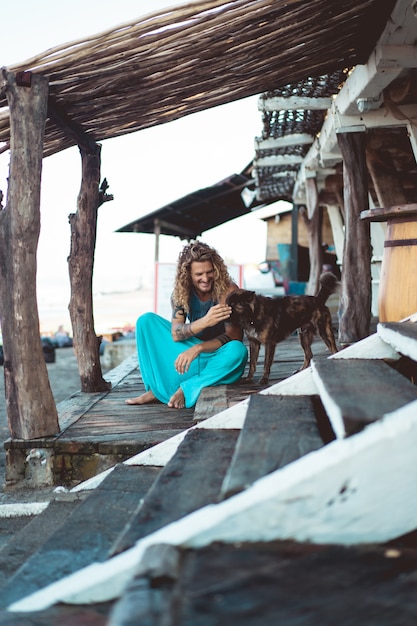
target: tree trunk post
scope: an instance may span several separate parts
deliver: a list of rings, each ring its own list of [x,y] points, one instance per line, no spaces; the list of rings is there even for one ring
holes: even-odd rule
[[[6,207],[0,213],[0,308],[3,338],[5,391],[8,422],[12,438],[30,439],[48,436],[59,432],[58,416],[50,385],[39,332],[39,318],[36,293],[36,258],[40,227],[40,196],[44,130],[47,110],[48,82],[46,77],[28,72],[15,75],[2,69],[3,88],[6,92],[10,113],[11,147],[10,173]]]
[[[396,167],[391,158],[383,153],[381,149],[386,141],[386,135],[379,129],[374,129],[367,134],[366,141],[366,159],[367,167],[373,183],[379,206],[388,208],[397,204],[400,205],[407,203],[407,196],[396,171]]]
[[[319,200],[316,180],[313,178],[306,178],[306,188],[307,206],[308,216],[305,210],[301,211],[302,217],[307,227],[309,243],[309,252],[310,266],[309,281],[307,286],[306,293],[310,295],[314,295],[318,292],[320,274],[322,270],[323,262],[322,235],[322,209],[319,205]]]
[[[369,331],[371,315],[371,256],[370,225],[360,218],[360,213],[369,208],[368,191],[368,176],[365,157],[365,138],[364,133],[356,132],[338,133],[337,137],[343,160],[344,199],[345,215],[345,237],[342,273],[342,289],[339,308],[339,342],[343,345],[351,344],[369,335]]]
[[[97,338],[94,327],[92,285],[94,258],[97,224],[97,212],[102,200],[99,189],[100,175],[100,146],[96,145],[94,151],[87,151],[80,147],[82,163],[82,181],[77,203],[77,213],[69,215],[69,220],[71,228],[71,247],[68,259],[71,294],[69,309],[72,324],[74,349],[80,374],[81,390],[88,393],[105,391],[111,388],[111,384],[103,379],[99,353],[101,339]]]

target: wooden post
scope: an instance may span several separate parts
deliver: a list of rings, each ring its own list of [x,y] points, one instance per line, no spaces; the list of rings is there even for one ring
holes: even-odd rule
[[[161,229],[160,220],[155,218],[154,223],[155,244],[155,263],[159,263],[159,249],[160,239]]]
[[[387,139],[386,133],[380,129],[373,129],[366,138],[366,161],[369,173],[370,173],[380,207],[389,207],[397,204],[402,205],[407,203],[407,196],[404,191],[398,176],[395,165],[389,155],[382,150]]]
[[[350,344],[368,336],[371,316],[371,272],[370,268],[371,256],[370,230],[369,224],[360,219],[360,212],[369,209],[368,192],[368,176],[365,159],[365,138],[364,133],[356,132],[337,133],[338,142],[343,158],[344,201],[345,213],[345,241],[343,257],[342,280],[342,289],[339,308],[339,342],[343,345]]]
[[[99,187],[100,177],[100,146],[95,144],[95,148],[88,151],[80,147],[82,162],[82,181],[77,203],[77,213],[69,216],[71,228],[71,248],[68,260],[71,291],[69,310],[72,324],[74,349],[78,364],[82,391],[90,393],[110,390],[111,384],[103,379],[99,354],[100,339],[95,334],[93,314],[92,281],[96,238],[97,212],[102,200]]]
[[[290,281],[298,281],[298,230],[299,208],[299,204],[293,204],[293,208],[291,214],[291,246],[290,269]]]
[[[3,336],[5,389],[7,413],[10,432],[13,438],[30,439],[52,435],[59,432],[58,416],[50,385],[39,333],[39,318],[36,294],[36,258],[40,227],[40,193],[44,130],[47,110],[48,80],[40,74],[22,73],[17,75],[2,69],[3,88],[6,92],[10,112],[11,148],[10,173],[6,208],[0,212],[0,310]]]
[[[315,178],[306,178],[306,188],[307,206],[308,216],[305,210],[301,210],[301,215],[307,227],[309,243],[310,273],[306,293],[313,296],[317,293],[319,285],[319,279],[322,269],[323,263],[322,234],[322,209],[319,205],[318,200],[318,192]]]

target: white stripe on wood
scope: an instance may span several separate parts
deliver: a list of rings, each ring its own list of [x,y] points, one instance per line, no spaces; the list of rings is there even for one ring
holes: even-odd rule
[[[355,359],[361,359],[365,358],[370,359],[382,359],[386,361],[395,361],[399,360],[400,356],[390,345],[385,342],[376,334],[373,334],[368,337],[353,344],[333,355],[329,356],[329,358],[342,359],[346,358]]]
[[[334,441],[321,449],[311,453],[255,482],[249,489],[218,504],[205,507],[155,532],[141,540],[132,548],[101,564],[93,564],[11,605],[7,610],[19,612],[39,611],[59,602],[86,604],[111,600],[120,596],[131,577],[147,565],[145,551],[148,546],[161,543],[198,547],[217,541],[231,542],[254,541],[290,540],[315,543],[350,545],[385,542],[417,529],[417,500],[414,496],[417,473],[415,454],[417,446],[417,400],[370,425],[363,431],[347,439]]]
[[[189,430],[197,428],[228,429],[241,429],[243,425],[249,400],[247,397],[245,400],[199,423],[164,441],[157,444],[146,450],[135,455],[124,461],[125,465],[143,465],[160,467],[164,467],[174,455]],[[113,470],[115,466],[113,466],[79,484],[71,489],[71,492],[76,492],[94,489],[100,485],[109,473]]]
[[[415,361],[417,361],[417,340],[413,337],[401,333],[401,323],[397,323],[399,324],[398,328],[379,323],[378,322],[377,329],[378,336],[400,353],[410,358]]]
[[[0,519],[5,518],[9,518],[30,516],[37,515],[43,512],[49,505],[49,500],[44,502],[36,502],[18,503],[6,504],[0,505]]]

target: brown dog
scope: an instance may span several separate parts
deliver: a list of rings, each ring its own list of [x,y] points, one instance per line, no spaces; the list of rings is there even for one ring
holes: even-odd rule
[[[301,369],[308,368],[313,355],[311,348],[314,335],[319,334],[332,354],[337,352],[330,311],[326,305],[328,297],[337,291],[340,284],[335,276],[329,271],[320,276],[320,290],[316,296],[301,296],[267,297],[248,290],[239,289],[233,292],[227,297],[226,301],[232,308],[230,321],[238,325],[245,331],[249,341],[250,353],[250,366],[248,375],[244,382],[250,382],[253,378],[256,368],[261,344],[265,345],[265,353],[264,372],[259,384],[264,385],[268,383],[271,367],[274,357],[276,345],[298,329],[300,342],[304,352],[304,362]]]

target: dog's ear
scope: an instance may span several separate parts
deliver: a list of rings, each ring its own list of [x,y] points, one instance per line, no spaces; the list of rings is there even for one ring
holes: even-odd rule
[[[239,298],[241,301],[250,302],[253,298],[255,296],[255,292],[253,291],[241,289],[237,291],[239,292]]]
[[[239,288],[230,293],[226,298],[226,303],[228,304],[237,302],[241,301],[245,299],[247,294],[254,293],[249,291],[242,289]]]

